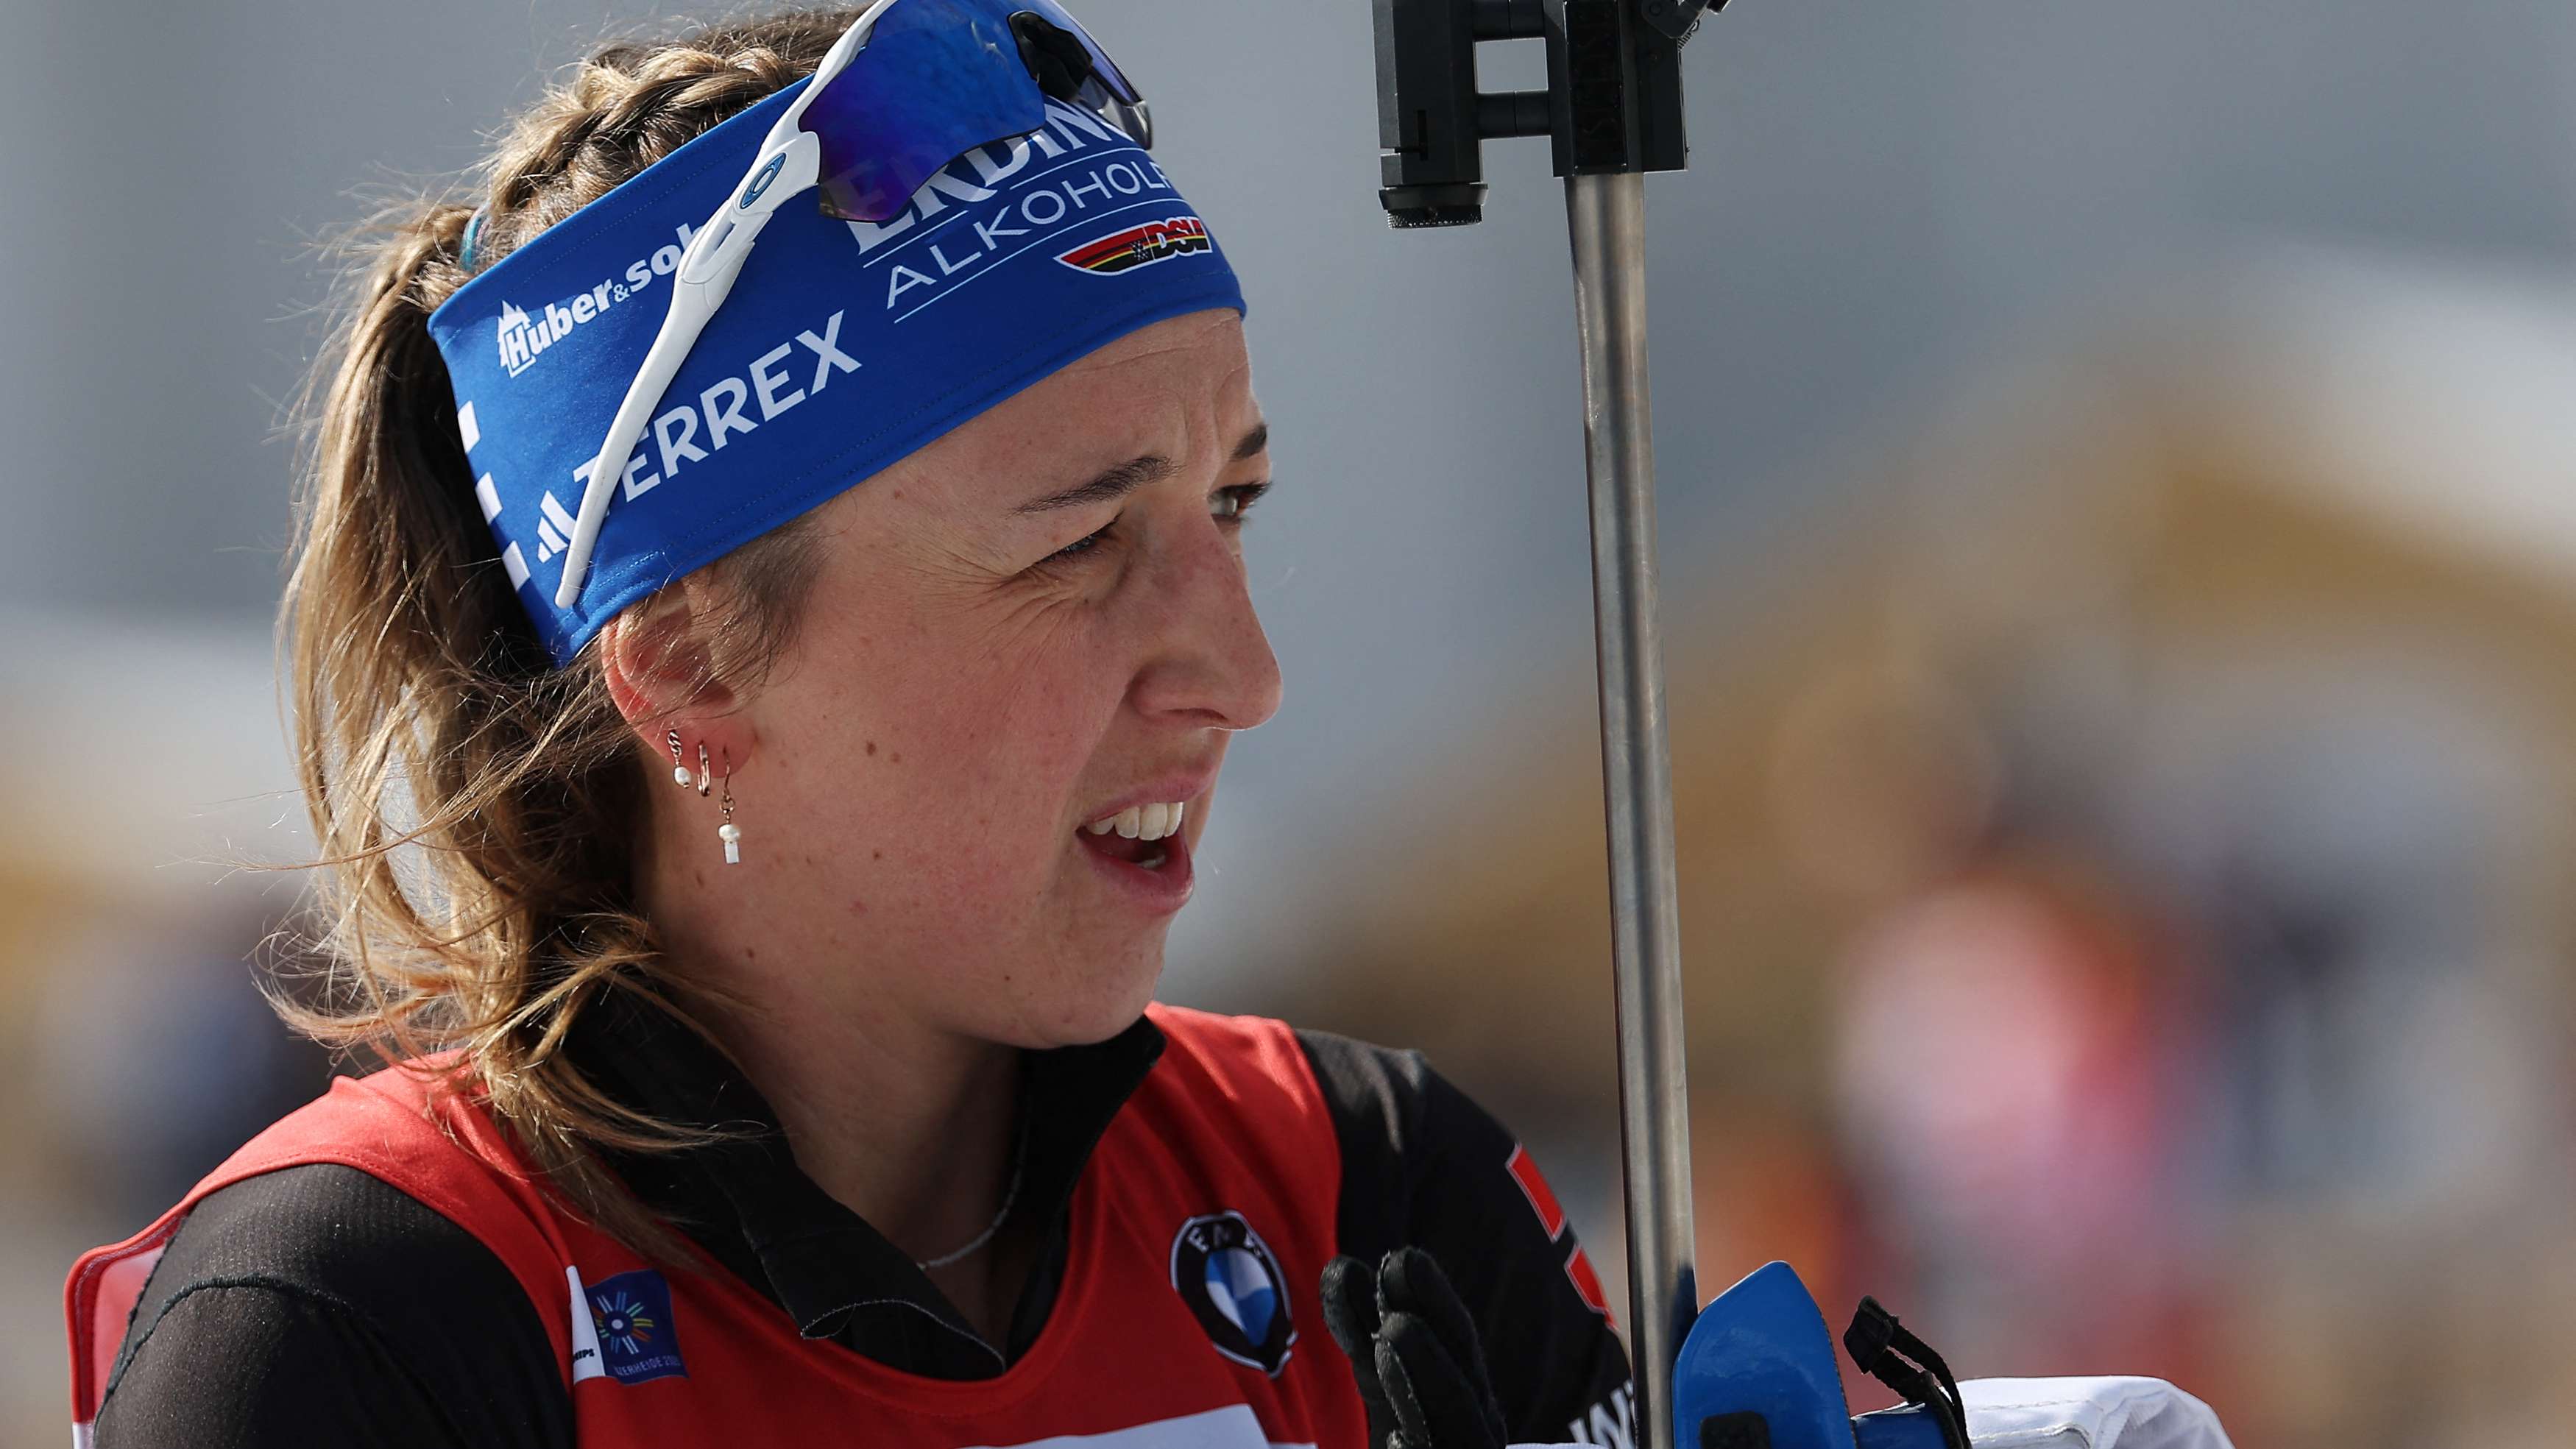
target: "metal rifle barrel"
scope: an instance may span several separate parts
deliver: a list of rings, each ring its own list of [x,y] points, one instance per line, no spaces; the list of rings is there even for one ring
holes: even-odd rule
[[[1666,730],[1655,547],[1654,483],[1646,326],[1643,174],[1569,176],[1566,182],[1582,364],[1612,921],[1630,1296],[1629,1343],[1636,1378],[1640,1449],[1673,1449],[1671,1379],[1681,1339],[1697,1310],[1670,758]]]

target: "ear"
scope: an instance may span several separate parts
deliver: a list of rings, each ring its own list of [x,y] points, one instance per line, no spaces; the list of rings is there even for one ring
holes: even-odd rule
[[[699,743],[728,756],[737,769],[750,755],[750,733],[745,722],[729,718],[740,703],[733,689],[710,674],[711,648],[705,631],[710,615],[701,578],[690,575],[623,610],[601,633],[602,674],[613,702],[636,735],[656,756],[667,752],[666,733],[677,728],[693,749]]]

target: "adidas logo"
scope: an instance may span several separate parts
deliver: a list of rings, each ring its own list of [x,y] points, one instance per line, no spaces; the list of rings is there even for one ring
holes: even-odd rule
[[[825,390],[836,375],[859,373],[863,364],[839,346],[846,312],[837,309],[816,329],[802,329],[742,367],[738,374],[720,377],[693,397],[674,395],[629,457],[620,477],[623,498],[630,501],[662,485],[688,465],[706,461],[732,437],[754,433]],[[474,489],[484,521],[493,527],[502,551],[500,560],[514,589],[528,584],[532,565],[510,533],[525,529],[524,518],[502,528],[503,501],[491,471],[479,471]],[[576,527],[575,514],[549,489],[540,493],[536,507],[536,564],[548,563],[566,551]],[[473,400],[458,406],[457,433],[472,467],[484,470],[492,460],[474,458],[484,436]],[[532,338],[551,334],[549,321],[517,312],[516,333]],[[587,460],[572,471],[568,493],[577,500],[583,497],[596,464]],[[811,374],[783,365],[800,350],[812,358]]]

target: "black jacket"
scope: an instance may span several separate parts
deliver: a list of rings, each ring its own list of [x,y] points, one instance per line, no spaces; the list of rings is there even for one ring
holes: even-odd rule
[[[568,1391],[537,1311],[502,1262],[470,1234],[399,1190],[347,1166],[309,1164],[250,1179],[209,1196],[191,1213],[157,1266],[128,1326],[97,1423],[97,1445],[300,1446],[315,1444],[568,1449],[574,1440]],[[1003,1344],[978,1335],[901,1252],[797,1169],[768,1107],[723,1058],[655,1013],[614,1006],[588,1013],[571,1050],[624,1101],[678,1120],[762,1123],[772,1129],[753,1142],[612,1162],[633,1189],[717,1261],[805,1325],[819,1305],[870,1304],[821,1327],[850,1350],[917,1375],[962,1380],[1000,1375],[1043,1329],[1065,1271],[1067,1205],[1094,1144],[1162,1052],[1163,1034],[1146,1020],[1105,1043],[1032,1054],[1024,1077],[1022,1202],[1051,1228]],[[1421,1057],[1314,1032],[1298,1036],[1333,1116],[1342,1165],[1337,1229],[1341,1251],[1369,1259],[1408,1243],[1437,1257],[1476,1317],[1515,1441],[1606,1440],[1626,1407],[1627,1363],[1617,1339],[1577,1286],[1572,1229],[1545,1223],[1527,1187],[1505,1168],[1515,1144],[1507,1130],[1428,1067]]]

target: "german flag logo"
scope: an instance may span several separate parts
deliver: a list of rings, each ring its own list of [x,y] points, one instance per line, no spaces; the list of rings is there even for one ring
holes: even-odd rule
[[[1140,225],[1058,255],[1058,261],[1077,270],[1103,276],[1119,274],[1185,255],[1213,252],[1213,243],[1202,220],[1194,216],[1185,215]]]

